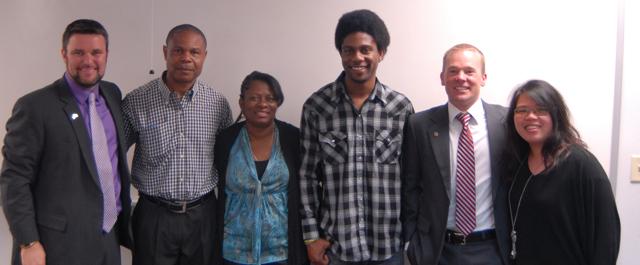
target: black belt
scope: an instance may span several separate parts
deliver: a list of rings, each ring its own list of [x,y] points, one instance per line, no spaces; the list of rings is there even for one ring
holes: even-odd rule
[[[140,197],[145,199],[157,205],[159,205],[167,209],[172,212],[177,213],[185,213],[189,210],[196,208],[203,204],[206,200],[215,193],[212,191],[197,199],[189,201],[177,201],[167,200],[162,198],[146,195],[140,192]]]
[[[465,237],[462,233],[449,230],[446,231],[445,239],[446,243],[457,245],[464,245],[467,243],[479,242],[483,241],[492,240],[496,238],[495,229],[487,229],[489,230],[477,231],[471,233]]]

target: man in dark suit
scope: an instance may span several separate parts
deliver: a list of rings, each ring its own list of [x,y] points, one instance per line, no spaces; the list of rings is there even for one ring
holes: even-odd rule
[[[81,19],[69,24],[64,33],[61,53],[66,66],[66,72],[62,78],[43,88],[25,95],[16,102],[11,116],[6,125],[7,131],[2,151],[4,158],[0,179],[3,207],[13,238],[12,264],[120,264],[120,245],[130,246],[128,223],[130,210],[129,175],[126,160],[126,150],[122,127],[122,116],[120,111],[121,93],[115,84],[101,80],[105,72],[108,50],[108,34],[101,24],[93,20]]]
[[[413,115],[406,126],[403,153],[402,213],[403,235],[407,246],[407,256],[413,265],[442,264],[506,264],[507,230],[507,219],[503,187],[499,178],[500,164],[505,138],[503,125],[506,108],[486,103],[480,99],[480,89],[484,86],[486,79],[484,56],[480,50],[470,44],[458,44],[444,54],[441,80],[448,97],[448,103]]]

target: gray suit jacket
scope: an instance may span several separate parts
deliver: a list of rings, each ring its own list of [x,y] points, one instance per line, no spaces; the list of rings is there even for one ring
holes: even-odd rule
[[[451,178],[449,149],[450,147],[448,113],[447,104],[417,113],[411,117],[404,131],[405,137],[403,142],[402,207],[401,217],[403,228],[403,237],[405,241],[410,243],[407,254],[412,264],[417,265],[437,264],[440,258],[444,242],[447,223],[448,210],[451,198],[450,189]],[[497,237],[503,263],[507,265],[508,235],[508,223],[506,207],[506,194],[503,182],[500,178],[501,166],[500,162],[502,158],[506,140],[504,122],[506,114],[506,107],[483,103],[487,121],[492,177],[492,186]]]
[[[66,81],[62,78],[49,85],[26,95],[16,102],[11,116],[7,123],[7,130],[2,151],[4,158],[0,179],[0,185],[4,210],[13,238],[13,264],[20,264],[19,255],[19,245],[39,240],[45,248],[47,264],[99,264],[102,257],[102,211],[103,207],[101,187],[92,151],[89,135],[83,121],[81,113]],[[128,226],[130,209],[129,176],[123,132],[122,115],[120,111],[121,94],[119,88],[113,83],[100,81],[100,91],[106,101],[115,122],[118,138],[118,151],[122,209],[115,227],[121,244],[128,247],[131,242]]]

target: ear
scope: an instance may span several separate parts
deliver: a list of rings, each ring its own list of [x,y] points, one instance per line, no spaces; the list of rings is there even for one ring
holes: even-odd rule
[[[381,62],[383,60],[386,53],[386,50],[383,50],[379,51],[380,56],[378,61]]]
[[[244,101],[241,95],[238,100],[238,104],[240,108],[240,114],[244,113],[243,112],[244,106]]]
[[[63,47],[61,50],[61,56],[63,60],[65,63],[66,64],[68,63],[68,59],[66,50]]]
[[[166,61],[168,57],[167,58],[168,50],[168,49],[166,45],[164,45],[163,48],[163,53],[165,61]]]
[[[441,85],[444,86],[445,84],[445,76],[444,71],[440,73],[440,75]]]
[[[481,77],[481,81],[480,83],[481,87],[484,87],[487,77],[487,74],[485,73],[483,73]]]

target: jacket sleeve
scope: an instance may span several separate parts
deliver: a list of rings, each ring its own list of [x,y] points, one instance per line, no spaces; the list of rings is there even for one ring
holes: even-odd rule
[[[33,107],[38,105],[22,97],[15,105],[6,126],[7,131],[2,151],[4,159],[0,176],[0,183],[4,213],[15,241],[20,245],[39,240],[39,235],[37,230],[33,194],[33,187],[37,181],[36,177],[39,171],[39,163],[42,153],[44,141],[44,128],[42,118]]]
[[[419,157],[417,147],[416,138],[414,134],[411,121],[405,123],[402,153],[402,172],[401,177],[402,181],[401,204],[401,217],[403,236],[403,242],[409,242],[416,229],[418,213],[419,194],[421,193],[419,182],[419,167],[417,159]]]

